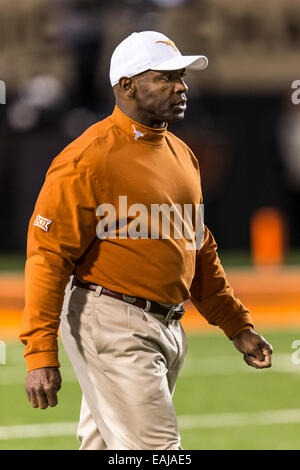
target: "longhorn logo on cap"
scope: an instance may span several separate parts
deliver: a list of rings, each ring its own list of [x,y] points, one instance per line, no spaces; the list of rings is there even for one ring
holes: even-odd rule
[[[176,51],[178,51],[178,49],[173,41],[169,40],[168,41],[158,40],[160,41],[156,41],[156,43],[164,43],[171,46]]]

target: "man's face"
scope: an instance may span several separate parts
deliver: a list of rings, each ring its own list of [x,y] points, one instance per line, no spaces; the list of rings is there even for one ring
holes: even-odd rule
[[[142,73],[134,77],[135,78],[136,90],[135,99],[138,111],[146,114],[155,122],[174,122],[184,120],[184,113],[186,109],[186,93],[188,88],[184,81],[185,69],[169,71],[154,71],[150,70]]]

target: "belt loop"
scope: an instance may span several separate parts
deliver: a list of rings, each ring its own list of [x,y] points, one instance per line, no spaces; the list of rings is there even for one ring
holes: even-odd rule
[[[149,312],[151,306],[151,302],[147,299],[145,299],[146,301],[146,306],[144,310],[145,312]]]
[[[93,296],[98,297],[100,296],[102,291],[103,287],[98,285],[96,288],[97,289],[93,292]]]
[[[74,275],[71,275],[70,277],[69,286],[69,290],[72,291],[75,286],[74,281],[75,278]]]

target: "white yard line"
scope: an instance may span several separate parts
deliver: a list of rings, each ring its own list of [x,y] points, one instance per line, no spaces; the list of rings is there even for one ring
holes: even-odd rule
[[[228,427],[251,426],[265,425],[282,424],[300,423],[300,409],[286,409],[284,410],[278,410],[255,412],[229,413],[219,414],[196,415],[182,416],[178,417],[179,429],[205,428]]]
[[[223,356],[222,355],[210,356],[203,358],[194,356],[190,358],[187,356],[184,363],[182,371],[180,372],[180,376],[190,376],[223,375],[251,373],[261,373],[262,371],[248,366],[244,361],[242,355],[237,354],[233,355]],[[292,361],[292,355],[293,351],[291,349],[291,354],[275,354],[273,357],[272,368],[263,370],[264,373],[283,373],[300,374],[300,364],[294,364]]]
[[[0,386],[20,385],[25,384],[26,374],[23,367],[21,370],[15,366],[14,367],[7,365],[0,365]],[[61,371],[64,383],[75,383],[78,381],[74,375],[73,371],[65,371],[64,373],[62,368]]]
[[[59,422],[57,423],[34,424],[26,425],[0,426],[0,440],[33,438],[54,437],[72,435],[76,434],[77,423],[73,422]]]
[[[180,430],[186,429],[201,428],[235,427],[283,424],[300,423],[300,409],[286,409],[284,410],[278,410],[255,412],[229,413],[217,414],[189,415],[177,417]],[[24,425],[0,426],[0,440],[37,438],[67,436],[75,436],[77,426],[77,422],[58,422],[54,423],[36,424]]]
[[[233,355],[229,355],[225,356],[219,355],[203,357],[191,357],[187,356],[185,360],[184,365],[179,377],[219,375],[230,375],[256,373],[281,373],[298,374],[300,378],[300,364],[294,364],[291,359],[293,351],[291,349],[291,354],[275,354],[273,358],[273,365],[271,369],[258,370],[250,367],[245,364],[242,357],[238,352]],[[23,384],[25,381],[25,371],[23,367],[21,371],[19,365],[10,365],[8,364],[0,366],[0,385],[12,385]],[[74,383],[77,381],[72,368],[68,365],[61,368],[61,372],[64,383]]]

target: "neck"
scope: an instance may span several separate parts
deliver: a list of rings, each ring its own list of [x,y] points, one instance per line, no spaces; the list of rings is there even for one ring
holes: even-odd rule
[[[144,111],[143,110],[131,109],[129,107],[117,102],[116,104],[123,113],[131,119],[145,126],[151,127],[154,128],[162,128],[166,127],[166,122],[158,120]]]

